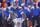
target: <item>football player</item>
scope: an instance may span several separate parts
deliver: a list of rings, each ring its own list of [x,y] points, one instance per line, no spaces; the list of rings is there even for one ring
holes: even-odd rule
[[[21,26],[21,19],[23,16],[23,19],[26,19],[26,16],[23,11],[22,7],[19,7],[18,5],[18,1],[13,1],[13,8],[12,6],[10,10],[9,13],[10,11],[10,16],[14,14],[15,14],[16,20],[17,20],[16,23],[18,27],[20,26],[21,27],[20,24]]]

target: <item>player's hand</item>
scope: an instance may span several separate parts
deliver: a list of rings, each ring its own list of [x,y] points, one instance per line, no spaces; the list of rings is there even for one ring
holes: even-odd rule
[[[1,10],[0,12],[1,14]]]
[[[13,14],[13,12],[11,11],[8,12],[11,14]]]

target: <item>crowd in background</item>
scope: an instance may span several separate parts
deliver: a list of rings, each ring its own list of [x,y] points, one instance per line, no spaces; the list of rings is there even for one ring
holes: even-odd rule
[[[28,5],[33,5],[34,2],[36,3],[38,0],[18,0],[19,6],[21,6],[21,3],[25,3],[25,6],[28,6]],[[7,3],[7,4],[11,5],[11,3],[13,0],[3,0],[3,2],[2,2],[2,6],[4,3]],[[14,0],[15,1],[15,0]]]

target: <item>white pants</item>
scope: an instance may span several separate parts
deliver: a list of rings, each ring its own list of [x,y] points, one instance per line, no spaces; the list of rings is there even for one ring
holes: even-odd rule
[[[17,25],[18,21],[20,23],[20,27],[21,27],[22,23],[24,20],[23,18],[17,18],[13,20],[15,24]],[[16,27],[17,27],[18,26],[16,26]]]

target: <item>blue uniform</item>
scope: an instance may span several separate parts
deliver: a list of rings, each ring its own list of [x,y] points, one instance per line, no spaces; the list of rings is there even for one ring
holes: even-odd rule
[[[31,9],[32,17],[33,15],[32,20],[32,27],[34,27],[35,21],[36,20],[38,24],[38,27],[40,27],[39,16],[39,7],[32,7]]]
[[[3,11],[5,16],[9,16],[9,9],[7,8],[8,9],[4,8]]]
[[[39,7],[32,7],[31,10],[32,15],[35,16],[39,16]]]
[[[25,8],[24,6],[23,11],[26,16],[26,17],[27,19],[28,18],[29,14],[29,12],[26,6]],[[23,24],[22,27],[26,27],[27,27],[27,20],[26,18],[25,21],[24,20]],[[25,26],[24,26],[24,22],[25,22]]]
[[[23,9],[23,12],[27,15],[28,15],[29,12],[25,6]],[[27,16],[27,17],[28,17],[29,16]]]
[[[13,15],[14,13],[17,18],[21,18],[23,16],[21,14],[23,13],[23,9],[20,7],[16,8],[16,9],[15,11],[13,7],[12,6],[10,10],[13,12]]]
[[[0,8],[0,15],[2,15],[2,8]]]
[[[29,15],[30,11],[31,10],[26,9],[28,8],[26,7],[25,6],[23,11],[27,16],[25,17],[30,18],[31,18],[31,15]]]

